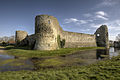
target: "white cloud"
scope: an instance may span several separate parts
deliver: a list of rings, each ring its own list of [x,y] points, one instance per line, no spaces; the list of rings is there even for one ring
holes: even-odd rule
[[[103,11],[99,11],[95,13],[96,15],[107,16],[108,16],[107,13],[106,13]]]
[[[113,21],[109,21],[105,23],[97,24],[93,23],[89,25],[94,28],[98,28],[102,25],[107,25],[109,30],[113,31],[111,32],[120,31],[120,20],[115,20]]]
[[[93,22],[95,20],[86,20],[89,22]]]
[[[109,19],[105,17],[100,15],[96,15],[96,18],[106,20],[107,20]]]
[[[91,17],[93,15],[89,13],[82,15],[86,17]]]
[[[108,17],[108,14],[103,11],[97,11],[99,12],[95,12],[95,16],[96,14],[95,19],[96,19],[109,20],[107,17]]]
[[[78,25],[83,24],[85,24],[89,22],[88,20],[79,20],[75,18],[68,18],[70,19],[66,19],[63,21],[67,24],[70,23],[74,23]]]
[[[109,40],[111,40],[115,41],[116,40],[116,36],[110,35],[109,36]]]
[[[102,25],[104,24],[97,24],[93,23],[89,25],[91,26],[90,27],[94,28],[98,28]]]
[[[83,31],[87,32],[85,31],[90,31],[90,29],[82,29],[81,31],[85,32]]]
[[[107,6],[111,6],[115,5],[119,3],[119,0],[101,0],[103,1],[96,6],[98,7],[102,7]]]
[[[63,20],[66,22],[64,23],[68,23],[80,21],[75,18],[69,18],[71,19],[67,19]]]
[[[116,31],[120,31],[120,20],[116,20],[108,22],[108,26],[110,30]]]
[[[90,14],[90,13],[83,14],[83,16],[88,18],[90,19],[86,21],[91,22],[93,22],[95,20],[109,20],[108,15],[108,14],[103,11],[96,11],[98,12],[94,12],[94,14]]]
[[[86,24],[88,22],[84,20],[79,20],[80,24]]]

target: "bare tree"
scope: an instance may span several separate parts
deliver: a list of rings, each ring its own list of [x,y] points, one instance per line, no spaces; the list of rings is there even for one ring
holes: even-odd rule
[[[120,41],[120,35],[119,33],[116,37],[116,40],[119,41]]]
[[[14,43],[15,41],[15,36],[9,36],[11,37],[3,36],[5,37],[0,37],[0,42],[10,43]]]
[[[15,36],[10,36],[8,42],[9,43],[15,43]]]

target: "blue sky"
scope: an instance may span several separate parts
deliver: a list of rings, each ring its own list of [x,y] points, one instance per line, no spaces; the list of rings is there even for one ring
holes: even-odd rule
[[[29,34],[33,34],[34,32],[35,15],[46,14],[51,15],[56,17],[58,20],[62,28],[67,31],[77,32],[82,33],[86,33],[93,34],[95,31],[99,26],[104,24],[108,26],[109,30],[109,35],[111,40],[115,40],[115,36],[120,33],[120,0],[0,0],[0,36],[9,36],[14,35],[16,30],[24,30],[28,32]]]

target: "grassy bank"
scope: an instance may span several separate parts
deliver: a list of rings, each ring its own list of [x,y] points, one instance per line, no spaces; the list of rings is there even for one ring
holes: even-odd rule
[[[11,55],[22,57],[36,57],[49,56],[56,56],[70,54],[77,51],[83,50],[96,49],[105,49],[102,47],[88,47],[74,48],[64,48],[57,50],[46,51],[34,50],[29,50],[26,48],[21,48],[23,47],[19,48],[21,47],[7,46],[6,48],[6,52]]]
[[[0,80],[120,80],[120,56],[116,57],[115,57],[110,60],[102,61],[97,62],[99,63],[88,65],[89,66],[73,67],[68,67],[56,69],[47,69],[41,70],[43,69],[36,71],[14,71],[4,72],[0,72]]]

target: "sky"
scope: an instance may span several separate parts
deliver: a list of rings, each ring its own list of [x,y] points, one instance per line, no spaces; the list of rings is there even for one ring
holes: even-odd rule
[[[106,25],[108,26],[109,34],[109,39],[111,40],[115,40],[116,37],[119,33],[120,35],[120,0],[0,0],[0,37],[7,36],[15,35],[15,31],[18,30],[20,30],[27,31],[29,35],[32,34],[34,34],[35,28],[35,16],[38,15],[44,14],[51,15],[57,18],[61,27],[66,31],[77,32],[81,33],[94,34],[94,33],[98,27],[99,28],[102,25]]]

